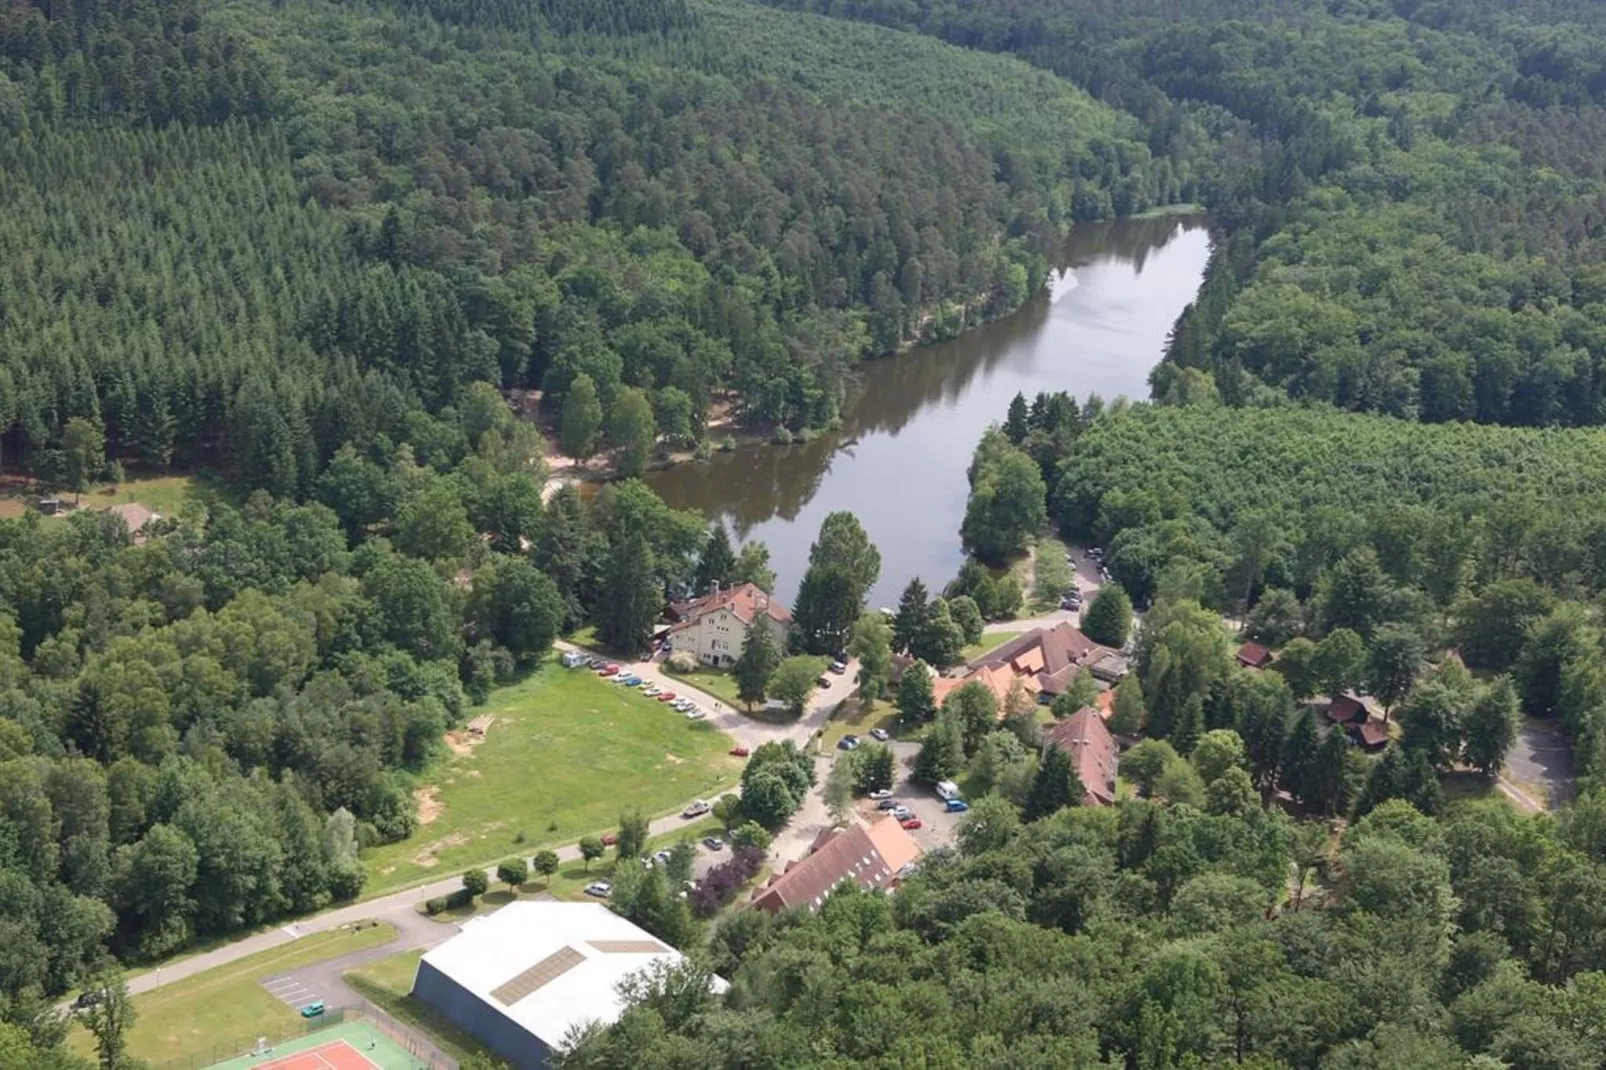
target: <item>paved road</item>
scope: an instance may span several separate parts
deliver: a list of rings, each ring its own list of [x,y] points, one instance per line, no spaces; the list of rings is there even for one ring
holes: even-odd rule
[[[1525,809],[1536,812],[1546,809],[1555,810],[1571,802],[1574,794],[1575,780],[1571,749],[1558,726],[1553,723],[1524,718],[1515,744],[1508,755],[1499,786],[1502,791]],[[1533,788],[1543,789],[1544,799],[1536,798]]]
[[[129,992],[136,995],[283,944],[310,933],[326,931],[367,919],[390,922],[397,930],[397,940],[372,951],[371,957],[438,945],[458,931],[456,926],[438,923],[420,914],[417,906],[428,899],[443,896],[461,887],[461,875],[455,876],[333,909],[279,927],[255,933],[214,949],[128,979]],[[744,746],[753,747],[773,740],[790,739],[802,745],[826,722],[836,705],[853,691],[853,666],[846,675],[830,677],[832,686],[816,691],[803,718],[791,723],[772,723],[750,719],[732,710],[719,699],[683,684],[654,665],[632,663],[628,666],[639,675],[693,698],[711,712],[708,720]],[[650,821],[649,832],[654,837],[675,832],[687,823],[677,812]],[[577,842],[556,848],[561,861],[581,859]],[[357,962],[345,964],[347,957],[323,964],[323,970],[348,969]],[[558,650],[581,649],[565,642],[557,642]],[[485,869],[494,884],[494,865]]]

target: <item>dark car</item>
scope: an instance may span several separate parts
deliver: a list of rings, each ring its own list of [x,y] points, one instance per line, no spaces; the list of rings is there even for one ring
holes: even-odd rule
[[[831,685],[831,681],[828,676],[821,675],[815,682],[817,687],[822,688],[829,688]]]
[[[838,749],[850,751],[856,748],[859,744],[859,740],[857,736],[849,734],[843,737],[838,744]]]

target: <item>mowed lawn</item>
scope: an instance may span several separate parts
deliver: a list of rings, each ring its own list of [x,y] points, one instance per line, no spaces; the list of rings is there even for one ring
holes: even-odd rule
[[[364,927],[317,933],[134,997],[136,1019],[129,1035],[129,1055],[157,1066],[183,1058],[204,1066],[247,1050],[258,1036],[276,1037],[299,1029],[302,1021],[296,1010],[272,996],[259,984],[263,979],[291,972],[295,969],[387,943],[397,936],[391,925],[364,923]],[[70,1046],[85,1057],[94,1055],[93,1037],[76,1024],[69,1037]]]
[[[978,643],[966,646],[961,653],[962,660],[967,662],[1018,637],[1025,632],[1005,631],[999,632],[985,632]]]
[[[472,1056],[488,1054],[486,1049],[473,1038],[426,1004],[409,996],[423,951],[411,950],[378,959],[345,972],[342,977],[350,986],[394,1018],[428,1035],[449,1055],[461,1062]]]
[[[614,828],[622,810],[637,806],[650,816],[674,810],[693,798],[712,795],[736,782],[742,761],[727,754],[731,740],[708,723],[691,722],[667,706],[583,670],[572,670],[550,663],[524,681],[493,693],[487,705],[472,712],[495,717],[484,741],[469,748],[459,747],[420,777],[420,828],[406,841],[376,848],[364,854],[370,877],[364,894],[371,895],[446,876],[541,847],[572,843],[584,835]]]
[[[746,708],[739,698],[736,678],[730,672],[705,666],[692,673],[681,673],[664,670],[665,676],[675,681],[682,681],[687,685],[720,699],[736,710],[742,710]]]

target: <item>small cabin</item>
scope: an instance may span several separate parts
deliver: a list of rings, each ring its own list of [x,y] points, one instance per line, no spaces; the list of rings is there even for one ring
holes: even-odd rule
[[[57,515],[63,511],[63,501],[57,497],[49,496],[38,499],[37,506],[40,512],[49,516]]]

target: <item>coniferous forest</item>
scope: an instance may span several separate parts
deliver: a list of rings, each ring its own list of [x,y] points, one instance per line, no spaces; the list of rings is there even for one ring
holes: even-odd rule
[[[1105,811],[1059,808],[1070,782],[980,798],[955,851],[933,854],[894,899],[844,893],[814,917],[737,915],[695,957],[734,981],[723,1001],[663,977],[614,1030],[589,1034],[565,1059],[569,1067],[991,1067],[1568,1070],[1606,1066],[1606,837],[1599,783],[1606,754],[1601,422],[1606,419],[1606,12],[1588,2],[1133,0],[17,0],[0,6],[0,475],[69,489],[124,472],[206,471],[221,485],[138,541],[108,513],[0,521],[0,1067],[78,1070],[52,1006],[91,977],[361,894],[363,849],[413,832],[415,776],[491,689],[538,663],[557,634],[588,624],[615,649],[638,649],[664,596],[703,581],[766,580],[763,550],[750,546],[705,576],[703,518],[669,509],[638,481],[541,498],[542,441],[504,398],[528,390],[580,455],[621,438],[695,448],[716,408],[751,430],[809,432],[835,421],[859,363],[1002,316],[1039,292],[1068,227],[1187,203],[1210,209],[1216,252],[1151,381],[1157,405],[1107,411],[1057,395],[984,444],[1068,538],[1107,545],[1112,572],[1167,640],[1139,646],[1140,677],[1184,647],[1222,669],[1151,694],[1133,798]],[[1410,736],[1374,763],[1324,744],[1295,705],[1326,678],[1286,668],[1257,685],[1229,665],[1222,610],[1273,645],[1348,630],[1360,650],[1457,651],[1405,700]],[[1561,724],[1582,772],[1578,805],[1553,818],[1444,799],[1436,770],[1465,757],[1471,716],[1509,728],[1517,707]],[[998,493],[964,534],[972,549],[1005,549]],[[1264,802],[1281,789],[1314,820],[1295,822]],[[1020,774],[1035,759],[990,732]]]

